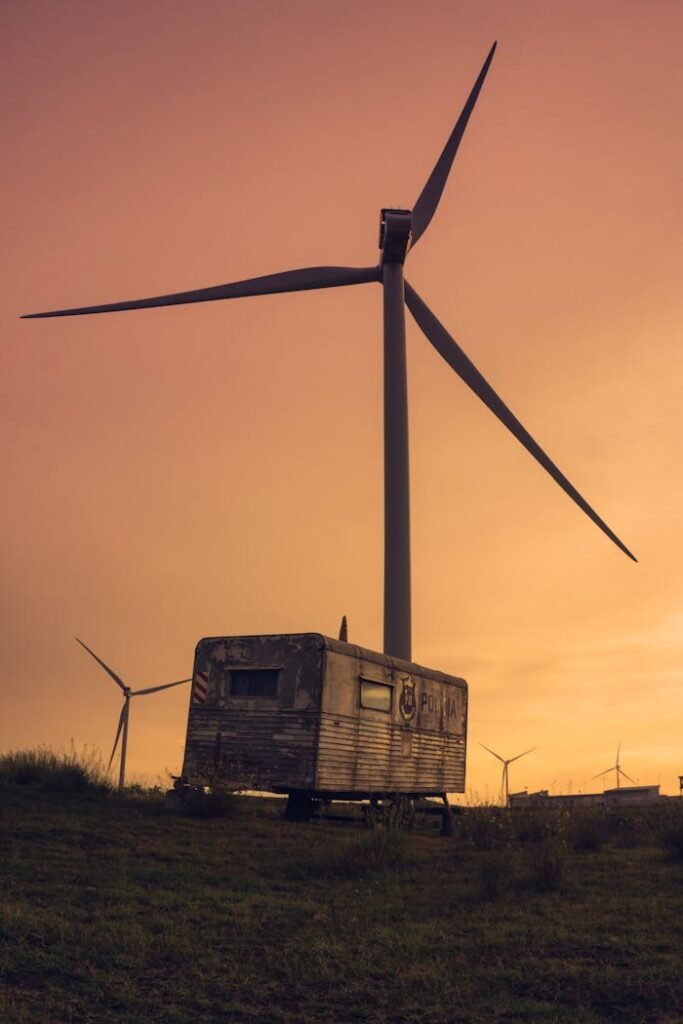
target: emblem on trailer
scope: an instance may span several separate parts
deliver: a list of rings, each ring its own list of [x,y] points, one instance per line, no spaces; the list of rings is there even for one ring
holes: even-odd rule
[[[415,691],[416,684],[408,678],[403,680],[403,685],[399,701],[399,707],[402,717],[407,721],[411,720],[415,715],[417,708],[417,703]]]

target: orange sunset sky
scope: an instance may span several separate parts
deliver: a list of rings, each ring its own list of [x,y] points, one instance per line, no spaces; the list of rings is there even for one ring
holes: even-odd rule
[[[3,666],[0,750],[89,744],[109,755],[120,706],[118,689],[72,639],[79,636],[136,688],[188,676],[197,639],[208,635],[316,631],[335,636],[346,613],[351,640],[379,650],[382,631],[382,294],[378,285],[72,319],[20,321],[21,313],[159,294],[318,264],[365,266],[376,262],[379,209],[413,205],[495,38],[499,47],[436,216],[406,267],[406,276],[538,441],[640,560],[635,566],[585,517],[457,378],[408,319],[415,661],[467,678],[470,689],[468,789],[481,798],[498,796],[500,767],[479,742],[509,757],[533,746],[539,750],[511,768],[511,789],[596,790],[622,741],[622,767],[636,780],[674,794],[683,765],[683,575],[681,206],[683,95],[683,5],[677,0],[470,0],[119,1],[27,0],[1,5],[3,199],[0,376],[2,430],[1,639]],[[128,776],[162,783],[181,765],[189,686],[132,702]]]

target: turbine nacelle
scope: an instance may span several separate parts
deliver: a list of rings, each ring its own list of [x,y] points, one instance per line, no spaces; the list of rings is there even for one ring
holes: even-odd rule
[[[412,211],[408,210],[389,208],[382,208],[380,216],[380,224],[379,247],[382,251],[381,264],[390,263],[404,264],[412,239]]]

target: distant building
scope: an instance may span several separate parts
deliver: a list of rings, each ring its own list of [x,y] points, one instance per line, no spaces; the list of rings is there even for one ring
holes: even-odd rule
[[[509,807],[514,808],[520,808],[532,806],[545,806],[549,805],[558,806],[618,806],[649,803],[660,798],[659,785],[645,786],[620,787],[606,790],[599,793],[550,795],[546,789],[534,793],[522,792],[509,795]]]
[[[653,785],[651,786],[641,786],[623,787],[606,790],[604,793],[606,804],[640,804],[649,802],[660,798],[659,785]]]

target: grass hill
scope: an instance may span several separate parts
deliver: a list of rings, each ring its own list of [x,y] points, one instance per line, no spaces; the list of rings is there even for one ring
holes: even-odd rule
[[[481,807],[457,817],[454,837],[439,836],[439,819],[418,816],[410,832],[389,825],[325,821],[300,825],[282,820],[282,802],[246,797],[227,799],[218,818],[173,817],[164,812],[161,794],[114,794],[96,778],[92,786],[55,785],[49,776],[15,779],[0,757],[0,1020],[5,1024],[148,1024],[271,1024],[354,1024],[491,1024],[495,1022],[682,1022],[683,816],[675,799],[652,811],[574,816],[563,813],[512,814]]]

